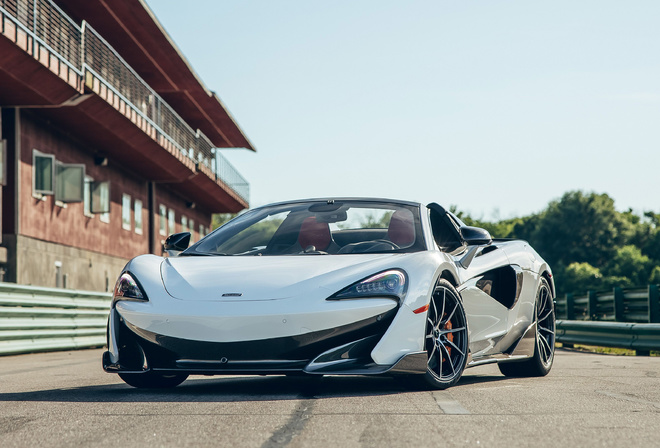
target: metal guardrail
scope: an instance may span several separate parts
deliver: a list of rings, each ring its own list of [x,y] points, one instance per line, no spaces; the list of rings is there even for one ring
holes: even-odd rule
[[[607,321],[649,323],[660,323],[660,289],[658,285],[649,285],[643,288],[629,288],[625,289],[616,287],[612,290],[603,292],[589,291],[582,295],[570,293],[562,297],[558,297],[556,301],[556,314],[559,319],[575,320]]]
[[[194,130],[175,112],[173,108],[156,93],[88,23],[77,24],[54,3],[50,0],[0,0],[0,12],[22,30],[46,48],[79,76],[81,82],[85,82],[88,73],[93,75],[155,129],[158,133],[157,142],[161,137],[176,147],[182,154],[196,165],[204,165],[207,169],[203,171],[223,183],[245,201],[249,202],[249,184],[240,174],[213,145],[209,139],[199,130]],[[39,60],[39,55],[33,53],[36,47],[32,47],[32,55]]]
[[[635,350],[640,355],[648,355],[651,350],[660,351],[660,294],[658,285],[649,285],[644,288],[631,288],[625,289],[616,287],[609,291],[589,291],[580,295],[570,293],[556,300],[557,331],[556,336],[557,341],[566,344],[579,344],[630,349]]]
[[[106,344],[106,326],[112,295],[105,293],[27,286],[8,283],[0,283],[0,355],[6,355],[59,350],[98,347]]]
[[[607,322],[575,321],[558,320],[556,327],[556,340],[566,345],[581,344],[604,347],[613,347],[634,350],[640,355],[649,355],[651,351],[660,351],[660,324]]]

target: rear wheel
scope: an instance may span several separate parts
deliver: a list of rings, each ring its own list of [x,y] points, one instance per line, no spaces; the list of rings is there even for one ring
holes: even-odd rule
[[[502,374],[513,377],[535,377],[547,375],[551,369],[554,360],[555,338],[555,321],[554,304],[550,287],[548,281],[542,277],[536,297],[535,315],[536,323],[536,336],[535,349],[533,357],[521,362],[514,362],[497,364]]]
[[[165,375],[152,372],[147,372],[143,373],[119,373],[120,378],[129,385],[138,388],[172,388],[177,386],[187,379],[188,375],[180,374]]]
[[[425,347],[427,354],[427,370],[422,379],[426,386],[438,389],[445,389],[456,384],[460,379],[466,366],[468,350],[468,335],[466,318],[463,306],[457,291],[447,280],[440,279],[433,293],[428,309],[425,337]]]

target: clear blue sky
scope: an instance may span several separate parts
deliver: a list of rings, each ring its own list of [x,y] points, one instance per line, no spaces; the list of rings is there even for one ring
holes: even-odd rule
[[[208,87],[218,93],[258,151],[224,150],[224,154],[251,184],[251,206],[294,198],[328,196],[380,196],[456,205],[478,218],[504,218],[537,212],[570,189],[609,193],[616,201],[617,209],[660,210],[660,2],[656,0],[620,1],[426,1],[362,0],[352,1],[220,0],[147,0],[150,7]]]

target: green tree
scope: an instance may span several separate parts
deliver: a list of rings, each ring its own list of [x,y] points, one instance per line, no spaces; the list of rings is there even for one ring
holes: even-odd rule
[[[650,211],[646,211],[638,226],[636,226],[634,236],[630,243],[635,245],[656,264],[660,264],[660,215]]]
[[[603,275],[599,269],[587,263],[581,263],[576,262],[569,264],[562,274],[563,278],[561,286],[563,291],[570,292],[577,292],[582,293],[591,290],[600,290],[604,288]]]
[[[660,283],[660,266],[655,266],[652,270],[649,279],[649,283],[652,284],[659,285]]]
[[[660,214],[649,211],[639,215],[631,210],[619,212],[614,208],[614,200],[606,194],[588,193],[580,191],[569,191],[557,200],[553,201],[540,213],[518,218],[489,222],[473,218],[452,208],[454,212],[467,224],[487,229],[493,237],[507,237],[527,240],[552,267],[559,295],[565,292],[609,289],[614,286],[625,287],[644,285],[649,282],[660,283]]]
[[[546,210],[538,215],[527,218],[514,227],[514,237],[527,239],[538,252],[552,265],[560,264],[566,266],[573,262],[587,263],[593,266],[604,266],[616,253],[618,247],[625,242],[631,230],[631,223],[615,210],[613,199],[606,194],[586,193],[579,191],[565,193],[560,200],[552,201]]]
[[[465,213],[457,210],[457,207],[452,205],[449,210],[453,213],[467,225],[482,228],[488,231],[493,238],[509,238],[513,233],[515,226],[523,220],[521,218],[517,218],[492,222],[482,220],[473,218]]]
[[[221,213],[219,214],[213,214],[212,217],[211,229],[213,230],[221,226],[238,215],[239,214],[233,213]]]
[[[367,214],[360,222],[360,226],[363,228],[387,228],[391,219],[393,212],[388,210],[379,217],[372,213]]]
[[[610,276],[629,279],[631,285],[639,286],[647,284],[653,267],[651,262],[648,256],[642,254],[641,250],[637,247],[632,245],[627,245],[617,249],[614,255],[607,264],[604,271]]]

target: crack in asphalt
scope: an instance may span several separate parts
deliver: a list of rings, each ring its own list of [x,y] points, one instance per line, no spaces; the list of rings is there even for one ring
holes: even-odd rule
[[[471,413],[466,409],[456,400],[452,396],[449,392],[445,391],[433,391],[431,393],[437,404],[444,414],[457,415],[468,415]]]
[[[0,420],[0,435],[4,435],[21,429],[29,423],[37,419],[34,418],[25,417],[2,417]]]
[[[623,400],[636,403],[655,407],[660,409],[660,403],[641,399],[633,395],[622,394],[606,391],[597,390],[596,392],[616,399]]]
[[[308,421],[311,417],[316,403],[316,395],[321,389],[322,376],[321,377],[307,378],[300,383],[301,389],[299,396],[301,401],[296,407],[286,423],[272,434],[270,438],[261,445],[261,448],[277,448],[287,446],[293,439],[303,431]]]
[[[303,399],[298,405],[288,420],[283,426],[273,433],[271,437],[260,447],[265,448],[272,448],[285,447],[291,442],[294,437],[302,432],[308,420],[311,416],[315,404],[313,399]]]

